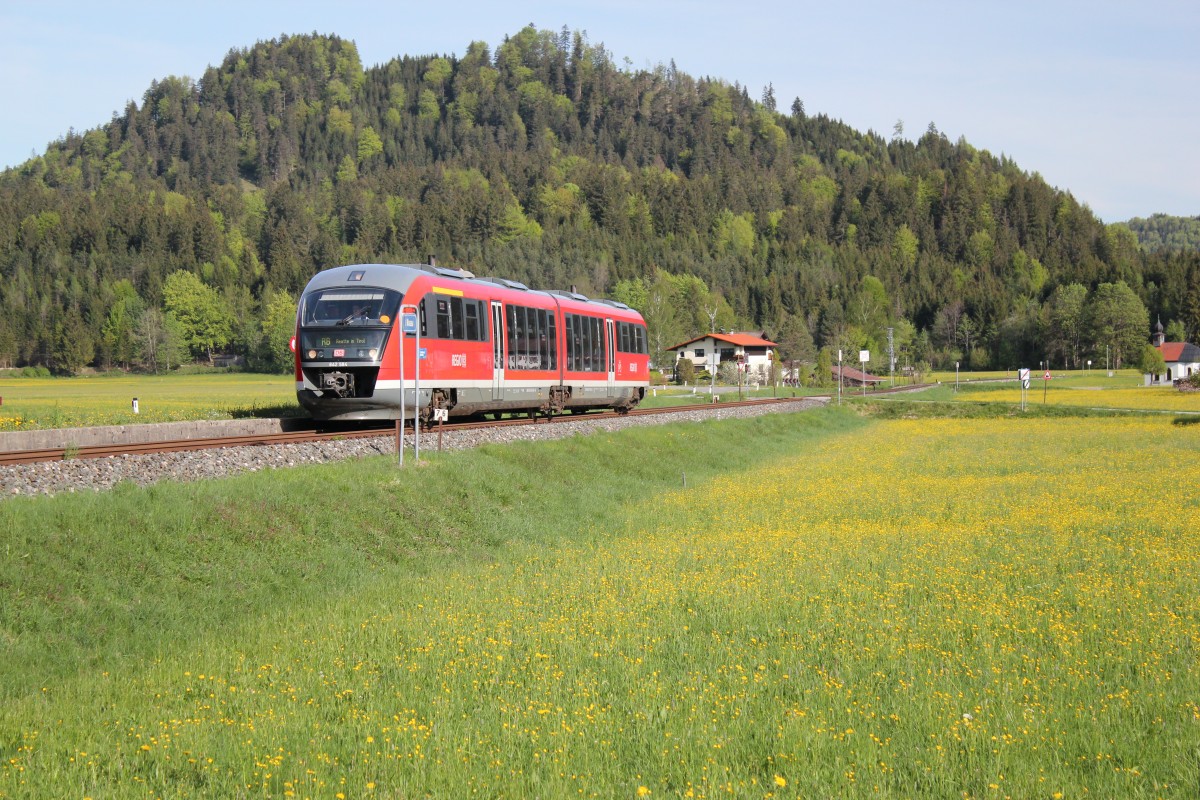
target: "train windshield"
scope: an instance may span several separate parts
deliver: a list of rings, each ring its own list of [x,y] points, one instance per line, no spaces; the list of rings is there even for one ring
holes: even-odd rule
[[[303,302],[302,327],[385,326],[390,326],[394,321],[400,302],[400,294],[389,289],[352,288],[336,288],[313,291],[306,295]]]

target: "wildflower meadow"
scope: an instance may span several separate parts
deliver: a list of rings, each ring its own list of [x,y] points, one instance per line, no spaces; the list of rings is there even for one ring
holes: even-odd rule
[[[55,675],[6,692],[1,733],[0,796],[101,797],[970,797],[974,798],[1195,797],[1200,783],[1200,547],[1194,486],[1200,485],[1200,425],[1126,417],[870,420],[834,409],[767,420],[675,425],[549,444],[496,447],[444,456],[404,474],[381,460],[297,471],[279,501],[260,502],[254,525],[228,534],[245,552],[291,549],[288,505],[332,485],[376,511],[356,518],[356,528],[293,524],[310,549],[339,534],[361,537],[364,563],[344,591],[305,596],[301,581],[321,584],[321,570],[298,577],[293,602],[265,601],[244,618],[171,641],[187,610],[135,659],[112,646]],[[450,537],[466,507],[478,507],[494,539],[468,546]],[[272,475],[230,479],[207,498],[263,490]],[[218,580],[200,560],[177,567],[189,584]],[[57,601],[68,605],[87,594],[83,570]],[[26,506],[73,519],[54,497]],[[550,479],[586,458],[586,476]],[[424,512],[433,497],[460,510]],[[3,630],[10,641],[23,635],[10,618]],[[572,518],[564,493],[584,503]]]

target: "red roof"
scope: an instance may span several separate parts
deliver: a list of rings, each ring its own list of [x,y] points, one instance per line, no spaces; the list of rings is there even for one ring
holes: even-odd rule
[[[1188,363],[1200,361],[1200,349],[1188,342],[1165,342],[1157,348],[1167,363]]]
[[[1193,363],[1200,362],[1200,348],[1190,342],[1164,342],[1158,345],[1158,351],[1163,354],[1163,360],[1167,363]]]
[[[1178,361],[1183,349],[1184,343],[1174,342],[1165,342],[1158,347],[1165,361],[1172,362]]]
[[[737,333],[728,334],[710,333],[692,339],[667,349],[676,350],[698,341],[709,338],[729,343],[736,346],[747,347],[757,346],[762,347],[775,347],[776,343],[751,334]]]

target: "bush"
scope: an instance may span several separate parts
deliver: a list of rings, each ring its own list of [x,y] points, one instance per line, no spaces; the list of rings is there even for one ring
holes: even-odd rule
[[[46,378],[51,377],[51,372],[47,367],[41,366],[29,366],[22,369],[20,372],[21,377],[30,378]]]

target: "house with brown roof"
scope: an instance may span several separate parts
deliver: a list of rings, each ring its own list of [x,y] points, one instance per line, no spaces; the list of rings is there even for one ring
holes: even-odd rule
[[[1152,344],[1163,356],[1165,363],[1163,374],[1149,376],[1151,383],[1168,383],[1187,378],[1200,371],[1200,347],[1188,342],[1166,342],[1162,324],[1160,319],[1156,324],[1152,338]]]
[[[833,365],[831,369],[834,382],[839,382],[839,376],[843,387],[859,387],[866,386],[872,389],[883,383],[885,379],[851,367]]]
[[[666,349],[676,354],[676,362],[685,359],[690,360],[697,370],[713,370],[726,361],[736,361],[747,373],[758,374],[760,368],[769,375],[776,343],[765,338],[765,334],[740,332],[730,333],[721,332],[697,337]]]

